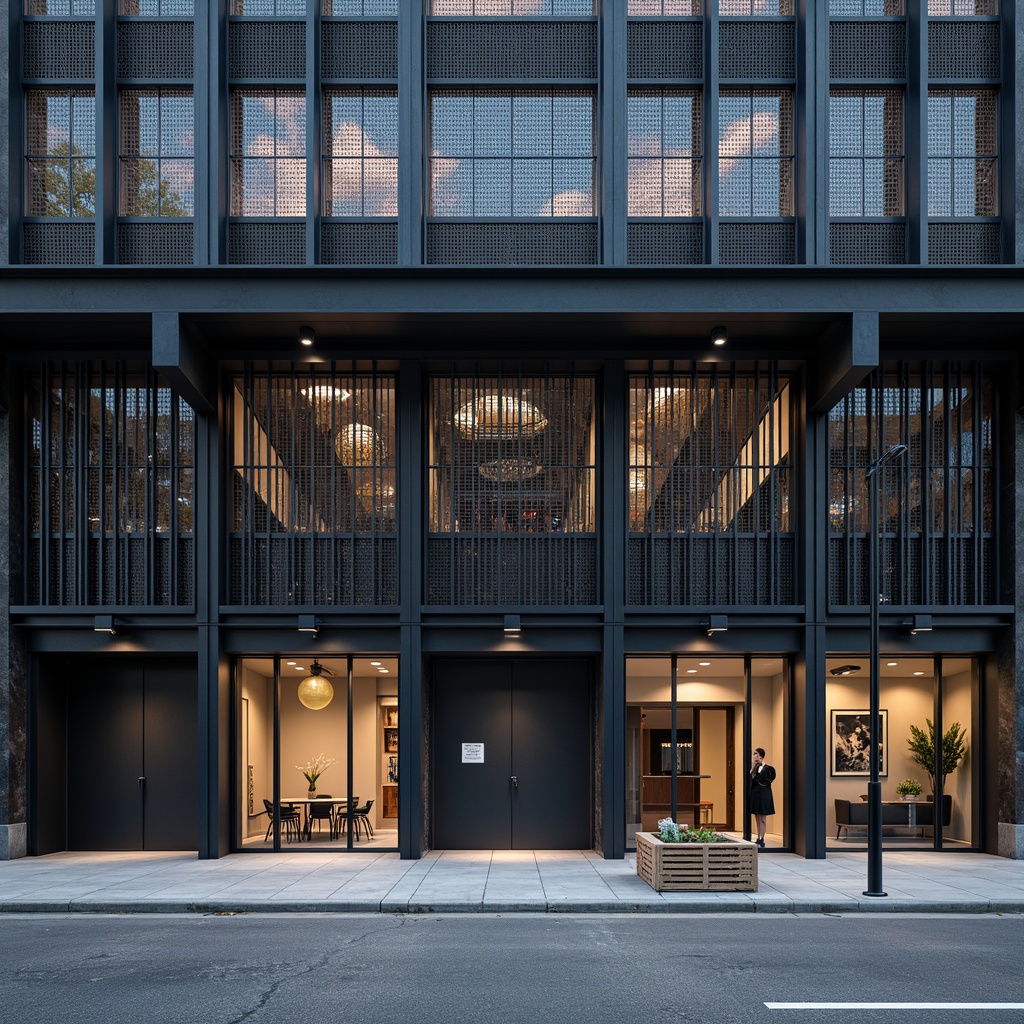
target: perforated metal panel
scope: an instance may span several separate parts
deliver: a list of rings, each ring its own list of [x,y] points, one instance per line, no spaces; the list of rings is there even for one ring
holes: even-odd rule
[[[124,16],[190,18],[194,17],[195,9],[194,0],[118,0],[117,14]]]
[[[756,21],[748,23],[737,21],[723,21],[719,28],[719,74],[722,79],[736,78],[749,79],[763,78],[774,79],[796,77],[795,50],[795,22]]]
[[[627,7],[627,17],[661,16],[700,16],[703,12],[703,0],[628,0]]]
[[[96,0],[24,0],[24,10],[26,14],[36,16],[65,17],[93,17],[96,12]]]
[[[89,222],[43,223],[28,222],[24,224],[23,245],[23,259],[26,264],[80,265],[89,265],[95,263],[95,225]]]
[[[359,265],[393,265],[397,263],[397,223],[392,222],[376,223],[340,223],[324,222],[321,227],[321,263],[336,265],[340,264]]]
[[[698,21],[662,22],[629,21],[627,31],[627,75],[633,79],[658,79],[681,80],[703,78],[703,23]]]
[[[230,14],[234,16],[241,16],[257,18],[274,17],[304,17],[307,12],[307,4],[310,0],[230,0]]]
[[[906,227],[904,223],[830,223],[830,265],[847,265],[902,264],[906,262]]]
[[[904,0],[828,0],[828,13],[830,17],[845,17],[868,18],[898,16],[906,14]]]
[[[536,78],[562,80],[594,79],[597,75],[597,25],[593,22],[481,21],[427,22],[427,76],[431,79],[484,79],[491,80]]]
[[[397,46],[398,42],[398,21],[382,22],[327,22],[322,22],[321,65],[322,79],[345,78],[372,80],[388,80],[397,78],[398,72]]]
[[[999,14],[999,0],[927,0],[927,13],[929,18],[949,17],[994,16]]]
[[[86,79],[95,77],[95,22],[25,22],[22,27],[23,37],[23,76],[29,79]]]
[[[794,0],[719,0],[719,14],[724,17],[767,17],[790,16],[794,15]]]
[[[229,76],[234,79],[304,79],[306,72],[306,26],[304,22],[260,22],[232,21],[229,26]]]
[[[427,226],[426,262],[430,264],[471,265],[591,265],[597,263],[597,223],[461,223],[430,222]]]
[[[170,222],[138,223],[119,223],[117,227],[117,263],[127,265],[192,265],[194,257],[194,225],[190,220],[178,223]]]
[[[723,265],[788,265],[796,262],[795,227],[794,223],[742,223],[731,222],[719,224],[719,263]]]
[[[119,78],[161,78],[188,79],[193,77],[194,55],[194,27],[191,21],[154,22],[148,21],[119,21],[117,27],[117,73]]]
[[[300,265],[306,263],[306,225],[302,223],[271,223],[254,221],[250,222],[230,222],[229,227],[229,262],[233,264],[274,265]]]
[[[321,13],[325,16],[378,18],[383,17],[398,17],[399,0],[321,0]]]
[[[898,79],[906,77],[906,27],[904,22],[831,22],[829,26],[829,60],[830,76],[834,79]]]
[[[632,265],[663,265],[700,264],[704,262],[703,247],[703,223],[661,223],[640,221],[628,223],[627,246],[627,262]]]
[[[997,223],[929,223],[928,228],[928,258],[931,265],[955,265],[968,266],[1000,263],[1001,226]]]
[[[594,6],[595,0],[427,0],[427,12],[435,16],[512,17],[522,16],[561,17],[585,17],[595,13]]]
[[[928,27],[929,50],[928,57],[928,76],[935,79],[960,79],[999,78],[1001,70],[1000,26],[998,22],[957,22],[931,21]]]

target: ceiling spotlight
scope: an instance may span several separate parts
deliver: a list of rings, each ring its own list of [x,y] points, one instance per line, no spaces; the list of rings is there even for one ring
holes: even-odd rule
[[[830,674],[834,676],[846,676],[854,674],[861,670],[861,666],[857,665],[843,665],[831,669]]]
[[[714,346],[720,347],[725,345],[728,340],[728,332],[726,326],[715,326],[711,332],[711,340]]]
[[[521,634],[521,619],[518,614],[504,615],[504,622],[503,629],[505,637],[519,637]]]
[[[315,344],[316,333],[312,326],[304,325],[299,327],[298,338],[300,344],[306,347],[311,347]]]
[[[707,634],[709,637],[717,633],[728,631],[728,623],[727,616],[723,615],[711,615],[708,620],[707,625]]]
[[[111,636],[115,636],[117,632],[116,626],[117,624],[115,618],[109,615],[99,615],[94,617],[94,632],[106,632]]]
[[[314,615],[303,614],[298,616],[298,631],[306,633],[310,633],[315,637],[319,634],[319,625]]]
[[[909,631],[912,636],[922,632],[930,632],[933,628],[931,615],[914,615],[912,620],[911,627]]]

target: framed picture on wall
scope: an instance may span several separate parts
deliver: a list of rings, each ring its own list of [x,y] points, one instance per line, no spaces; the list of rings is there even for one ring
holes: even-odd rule
[[[398,710],[397,706],[387,705],[382,708],[383,724],[386,727],[397,727],[398,721]]]
[[[384,749],[386,753],[397,753],[398,745],[398,732],[397,728],[392,728],[388,727],[383,730],[384,734]]]
[[[870,715],[869,710],[839,710],[833,709],[831,713],[831,748],[832,752],[831,769],[832,776],[870,776],[870,754],[872,743]],[[887,734],[888,730],[887,709],[880,709],[881,735],[878,739],[880,747],[880,776],[888,776],[887,755]]]

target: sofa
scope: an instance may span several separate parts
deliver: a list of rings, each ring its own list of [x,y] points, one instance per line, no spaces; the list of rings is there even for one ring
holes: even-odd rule
[[[864,800],[855,801],[835,798],[835,817],[837,828],[836,839],[840,838],[841,832],[845,827],[848,837],[850,828],[863,829],[866,834],[868,818],[868,803]],[[908,811],[905,804],[898,802],[889,802],[882,805],[882,830],[908,827]],[[922,828],[934,826],[933,803],[917,803],[916,808],[916,827]],[[951,824],[952,796],[945,794],[942,801],[942,822],[943,828]]]

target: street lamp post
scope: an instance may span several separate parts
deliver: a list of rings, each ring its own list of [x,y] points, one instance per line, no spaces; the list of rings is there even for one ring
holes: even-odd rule
[[[887,895],[882,886],[882,805],[881,784],[879,780],[881,759],[879,615],[880,593],[879,551],[881,543],[878,521],[878,472],[885,466],[905,456],[909,450],[905,444],[897,444],[889,448],[867,468],[866,477],[869,484],[870,525],[869,532],[869,577],[868,581],[870,646],[869,707],[870,746],[869,751],[870,780],[868,786],[868,887],[862,895],[882,897]]]

